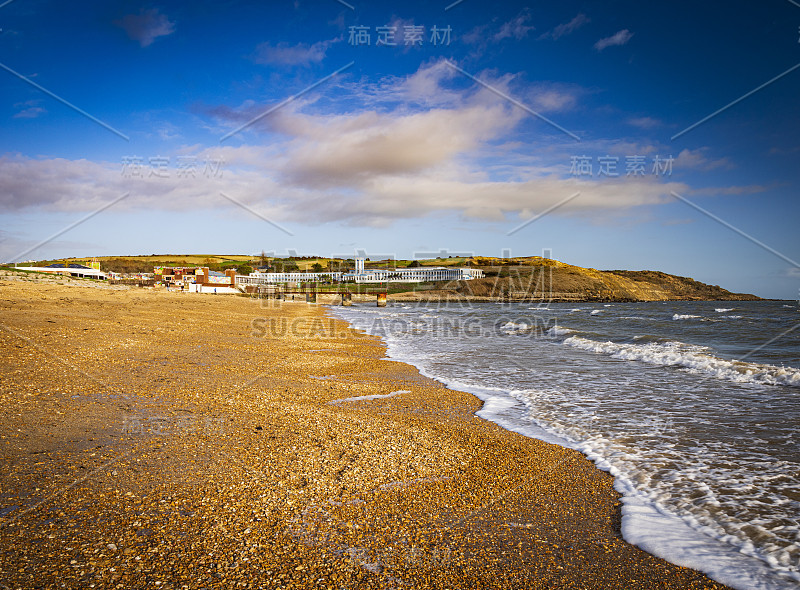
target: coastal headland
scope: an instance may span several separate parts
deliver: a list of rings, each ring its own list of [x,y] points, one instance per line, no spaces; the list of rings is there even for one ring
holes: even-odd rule
[[[0,446],[0,587],[19,588],[642,588],[725,588],[695,571],[670,564],[624,542],[620,534],[620,504],[611,476],[598,470],[580,453],[512,433],[475,416],[481,401],[421,376],[414,367],[385,359],[382,342],[330,317],[323,306],[234,296],[220,297],[55,280],[27,281],[0,278],[0,340],[2,347]]]
[[[395,281],[382,283],[390,298],[408,301],[515,301],[546,302],[609,301],[630,302],[639,301],[760,300],[756,295],[732,292],[718,285],[710,285],[694,279],[651,270],[600,270],[573,265],[550,258],[531,256],[501,258],[484,256],[452,257],[420,260],[403,260],[389,259],[368,261],[365,265],[378,272],[415,269],[456,269],[479,270],[483,276],[472,280],[442,280],[430,282],[406,283]],[[260,267],[269,272],[315,272],[323,281],[301,284],[303,288],[317,290],[322,298],[319,302],[331,303],[334,298],[324,295],[326,291],[352,290],[357,291],[377,287],[379,283],[351,284],[324,280],[339,272],[353,268],[355,260],[312,257],[286,258],[252,257],[240,255],[155,255],[149,256],[100,257],[94,259],[103,271],[123,274],[130,278],[114,280],[121,283],[141,284],[145,274],[163,266],[188,267],[204,266],[218,272],[234,270],[243,276]],[[86,259],[66,258],[40,262],[40,266],[52,263],[86,263]],[[159,282],[151,275],[150,283]]]

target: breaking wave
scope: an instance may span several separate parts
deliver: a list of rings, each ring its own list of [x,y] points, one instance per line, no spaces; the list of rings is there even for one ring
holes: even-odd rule
[[[800,369],[789,367],[780,367],[773,365],[723,359],[710,354],[707,347],[695,346],[675,341],[660,343],[634,344],[623,344],[611,342],[600,342],[577,336],[572,336],[564,340],[564,344],[588,351],[607,354],[617,359],[641,361],[656,365],[680,367],[697,374],[705,374],[721,379],[742,383],[752,383],[770,385],[786,385],[800,387]]]

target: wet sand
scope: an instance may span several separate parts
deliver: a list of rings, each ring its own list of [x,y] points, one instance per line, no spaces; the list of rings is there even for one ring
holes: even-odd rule
[[[698,588],[725,588],[694,571],[672,565],[623,542],[619,530],[621,507],[610,476],[594,468],[580,453],[511,433],[473,415],[481,401],[423,377],[411,366],[383,359],[383,344],[327,316],[324,307],[289,302],[266,305],[248,298],[10,280],[0,276],[0,333],[2,374],[0,428],[0,588]]]

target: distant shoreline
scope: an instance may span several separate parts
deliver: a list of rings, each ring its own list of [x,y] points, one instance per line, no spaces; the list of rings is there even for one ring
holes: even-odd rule
[[[433,297],[421,296],[413,291],[407,294],[401,293],[391,295],[390,299],[401,301],[412,301],[419,300],[477,302],[491,302],[502,303],[506,302],[517,303],[534,303],[538,302],[553,303],[590,303],[594,302],[601,303],[611,303],[615,302],[622,303],[666,302],[697,301],[783,301],[761,298],[756,296],[723,298],[687,298],[653,299],[611,298],[595,298],[556,296],[546,298],[538,297],[525,297],[515,298],[468,296],[457,294],[444,294]]]

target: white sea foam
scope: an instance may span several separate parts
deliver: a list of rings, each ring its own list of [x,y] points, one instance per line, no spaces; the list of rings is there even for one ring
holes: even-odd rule
[[[572,336],[563,342],[569,346],[598,353],[606,353],[617,359],[641,361],[656,365],[681,367],[698,374],[707,374],[717,378],[743,383],[753,383],[773,385],[781,384],[800,387],[800,369],[739,361],[722,359],[711,355],[706,347],[693,346],[674,341],[662,343],[628,344],[595,341],[577,336]]]
[[[746,547],[730,543],[731,539],[718,534],[689,517],[680,517],[661,507],[658,502],[640,491],[630,477],[635,477],[614,465],[606,440],[602,439],[582,443],[555,433],[550,429],[540,424],[535,415],[528,414],[527,420],[521,419],[526,412],[519,405],[540,392],[532,390],[508,390],[492,387],[480,387],[454,379],[444,379],[427,373],[417,360],[422,373],[445,384],[448,388],[472,393],[485,403],[476,414],[509,430],[537,439],[580,451],[600,469],[609,472],[615,479],[614,488],[622,494],[622,535],[626,541],[675,564],[701,571],[718,581],[738,590],[790,590],[796,586],[794,572],[784,570],[782,578],[776,577],[763,560]],[[413,364],[412,358],[397,358]]]
[[[598,309],[596,309],[591,312],[591,315],[596,315],[600,313],[601,313],[602,310]]]
[[[719,313],[723,313],[732,311],[735,309],[733,308],[715,308],[715,312]]]
[[[688,314],[674,314],[672,319],[675,320],[680,320],[695,319],[700,318],[703,316]]]
[[[385,394],[377,394],[338,399],[328,402],[328,405],[337,405],[342,403],[346,403],[364,401],[368,401],[378,399],[383,399],[392,397],[406,393],[410,393],[410,390],[400,390]]]
[[[763,560],[748,554],[746,548],[728,544],[725,540],[700,531],[687,520],[675,517],[662,509],[655,503],[629,488],[630,484],[625,478],[615,473],[615,487],[623,496],[621,532],[626,541],[674,564],[702,571],[722,583],[740,590],[769,590],[790,589],[796,587],[791,575],[787,575],[783,580],[777,578],[765,569]]]
[[[561,336],[571,334],[575,332],[575,331],[569,328],[561,326],[553,326],[552,328],[548,329],[547,334],[551,336]]]
[[[533,324],[529,324],[525,322],[515,322],[509,321],[500,327],[500,331],[505,334],[510,335],[516,334],[527,333],[535,329],[536,326]]]

